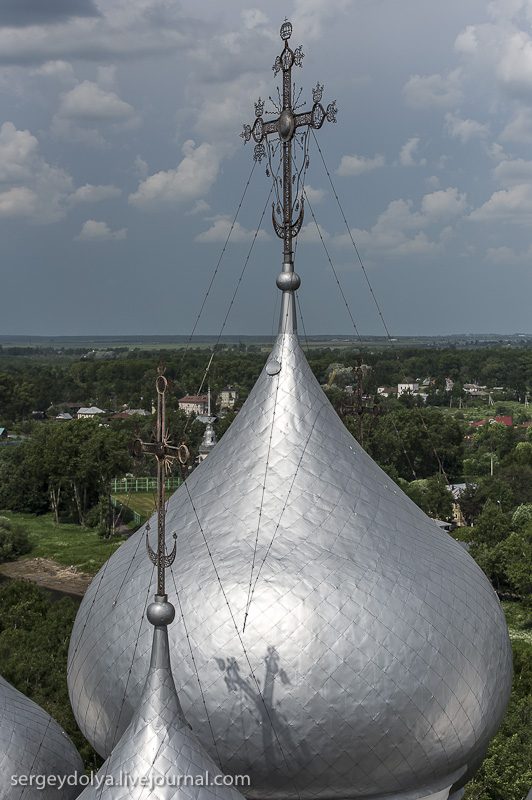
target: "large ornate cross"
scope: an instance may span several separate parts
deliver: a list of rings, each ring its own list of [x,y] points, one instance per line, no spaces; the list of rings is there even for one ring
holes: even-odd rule
[[[188,448],[183,443],[178,447],[173,446],[168,443],[168,432],[166,428],[166,395],[168,383],[160,368],[155,384],[157,395],[157,417],[155,442],[143,442],[139,439],[135,443],[135,452],[137,456],[146,453],[154,455],[157,461],[157,522],[158,532],[156,553],[152,548],[149,541],[149,525],[146,529],[146,546],[150,560],[157,566],[157,595],[165,597],[165,569],[173,563],[176,555],[176,536],[174,532],[174,544],[171,553],[166,553],[165,538],[166,499],[165,492],[165,479],[174,461],[178,460],[181,465],[185,464],[189,458]]]
[[[292,24],[285,20],[280,30],[280,35],[285,44],[281,54],[277,56],[273,68],[276,76],[281,70],[283,75],[282,90],[282,98],[277,119],[269,121],[263,120],[264,102],[261,98],[255,103],[255,112],[256,118],[252,126],[245,124],[241,136],[247,143],[252,137],[255,142],[254,159],[260,162],[266,156],[265,141],[270,134],[277,134],[282,144],[282,221],[276,217],[275,204],[272,209],[272,222],[277,235],[284,240],[284,272],[294,271],[287,267],[293,263],[292,239],[300,232],[304,214],[303,198],[299,199],[299,213],[296,220],[292,219],[294,211],[292,193],[293,174],[292,165],[292,141],[297,129],[306,126],[315,129],[320,129],[325,120],[336,122],[337,109],[335,100],[325,108],[321,104],[323,85],[317,84],[313,91],[313,106],[311,110],[301,113],[295,113],[293,97],[292,72],[292,65],[301,67],[304,56],[300,45],[293,52],[288,43],[292,33]]]

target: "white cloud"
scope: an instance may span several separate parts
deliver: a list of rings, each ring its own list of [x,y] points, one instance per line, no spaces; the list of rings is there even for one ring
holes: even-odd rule
[[[245,27],[251,30],[268,23],[268,19],[262,11],[256,8],[251,8],[249,9],[244,9],[241,13],[241,17]]]
[[[472,25],[469,25],[457,35],[455,42],[455,49],[459,54],[471,56],[476,54],[478,50],[479,44],[477,36],[476,26]]]
[[[203,243],[221,243],[225,242],[231,228],[232,217],[225,215],[218,215],[212,219],[212,224],[209,229],[199,234],[195,237],[195,241]],[[254,236],[254,231],[245,229],[237,220],[234,226],[231,235],[230,241],[236,243],[251,242]],[[260,229],[257,235],[257,240],[265,240],[270,238],[264,230]]]
[[[136,207],[144,209],[155,209],[181,202],[196,200],[207,194],[217,177],[219,170],[219,158],[215,148],[206,142],[196,147],[194,140],[187,140],[184,144],[182,150],[184,157],[177,168],[158,172],[148,177],[140,183],[136,191],[129,196],[129,202]]]
[[[472,119],[461,119],[458,115],[448,112],[445,116],[446,129],[451,137],[459,139],[463,144],[475,138],[483,139],[489,135],[489,126]]]
[[[191,20],[177,4],[158,0],[131,0],[127,3],[122,0],[99,1],[100,14],[90,17],[66,17],[62,20],[50,20],[53,24],[45,24],[49,5],[40,0],[33,5],[46,7],[46,13],[41,16],[40,23],[17,28],[0,27],[0,64],[38,64],[53,60],[67,60],[71,58],[99,61],[111,58],[135,58],[143,55],[158,54],[193,45]]]
[[[532,184],[518,184],[496,192],[484,204],[469,215],[469,219],[473,221],[494,223],[499,222],[508,222],[513,224],[528,225],[532,224]]]
[[[49,78],[68,84],[76,83],[76,79],[72,65],[68,62],[61,60],[53,60],[51,61],[47,61],[39,67],[31,71],[31,74],[42,77]]]
[[[0,192],[0,217],[30,217],[34,215],[36,210],[38,199],[35,192],[25,187],[14,187]]]
[[[428,255],[436,253],[444,242],[453,234],[449,223],[455,223],[463,214],[467,206],[465,194],[461,193],[453,186],[445,190],[440,190],[427,194],[422,198],[419,211],[415,211],[412,201],[403,199],[393,200],[385,211],[380,214],[374,226],[370,230],[354,229],[352,233],[354,240],[369,253],[387,258],[402,256]],[[351,246],[350,238],[346,233],[334,238],[335,243],[341,246]],[[425,229],[431,228],[432,239]]]
[[[492,22],[467,26],[456,38],[455,49],[462,57],[477,85],[480,79],[498,87],[503,95],[528,105],[532,105],[532,41],[528,27],[520,15],[525,7],[529,13],[531,7],[529,1],[509,5],[498,1],[496,13],[491,14]]]
[[[385,166],[385,160],[383,155],[376,155],[372,158],[356,155],[344,155],[341,159],[339,167],[336,171],[339,176],[356,176]]]
[[[297,34],[302,40],[311,41],[322,38],[325,32],[327,24],[349,9],[351,5],[350,0],[316,0],[295,0],[294,5],[292,20],[297,27]]]
[[[464,213],[467,207],[467,201],[465,193],[461,193],[457,188],[450,187],[445,190],[438,190],[425,195],[422,199],[421,204],[421,219],[418,220],[424,225],[428,225],[450,220],[460,216]]]
[[[83,223],[80,233],[76,238],[80,241],[95,242],[125,240],[127,233],[127,229],[123,228],[113,231],[106,222],[93,220],[91,219]]]
[[[402,147],[400,152],[399,159],[400,164],[405,167],[416,166],[422,166],[426,165],[426,159],[423,158],[418,161],[416,161],[415,155],[417,152],[420,140],[420,137],[411,137]]]
[[[505,265],[530,264],[532,261],[532,245],[525,251],[516,251],[507,246],[501,246],[487,249],[485,254],[486,260],[499,266]]]
[[[306,197],[312,206],[319,204],[325,196],[326,192],[322,189],[315,188],[308,184],[305,187],[305,193]]]
[[[137,155],[134,161],[133,168],[134,173],[138,178],[144,179],[148,176],[149,172],[149,166],[147,162],[138,155]]]
[[[112,185],[96,185],[86,184],[80,187],[70,196],[69,201],[74,204],[97,202],[108,199],[117,197],[121,195],[121,191],[119,188]]]
[[[495,168],[493,172],[494,177],[503,187],[507,187],[519,184],[532,183],[532,161],[527,161],[523,159],[507,159],[500,162]]]
[[[134,115],[134,109],[130,104],[120,99],[115,92],[105,90],[95,83],[87,80],[80,83],[62,96],[60,107],[58,113],[60,117],[85,122],[120,122],[131,119]]]
[[[187,215],[192,216],[204,213],[210,210],[210,206],[204,199],[198,199],[191,210],[187,212]]]
[[[501,140],[511,142],[527,144],[532,144],[532,111],[527,108],[522,108],[517,110],[513,117],[505,127],[500,135]]]
[[[427,76],[412,75],[403,88],[403,93],[408,106],[421,109],[438,108],[442,109],[454,106],[459,102],[462,96],[460,69],[455,69],[446,76],[435,74]]]
[[[496,68],[496,73],[499,81],[509,93],[530,102],[532,101],[532,42],[528,34],[523,31],[517,31],[505,39],[502,48],[502,54]]]
[[[64,216],[67,198],[73,188],[71,176],[63,170],[48,163],[41,154],[37,138],[27,130],[18,130],[12,122],[5,122],[0,129],[0,189],[1,195],[0,214],[5,217],[24,217],[43,223],[53,222]]]
[[[318,228],[314,221],[312,220],[302,227],[298,238],[302,244],[310,244],[321,243],[323,238],[325,242],[330,239],[330,235],[326,229],[318,223]],[[321,238],[319,237],[321,232]]]
[[[490,159],[496,162],[499,162],[508,158],[507,154],[505,153],[504,149],[500,144],[496,142],[491,142],[486,148],[486,153]]]
[[[114,91],[103,88],[95,82],[84,80],[70,90],[62,94],[59,108],[52,120],[51,129],[53,134],[59,138],[79,142],[93,146],[103,146],[106,140],[103,132],[120,132],[136,126],[139,121],[132,106],[120,98]],[[108,80],[109,76],[114,75],[114,70],[103,72],[103,79]]]

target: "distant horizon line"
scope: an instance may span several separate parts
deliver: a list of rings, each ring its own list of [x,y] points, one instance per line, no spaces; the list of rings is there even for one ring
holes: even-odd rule
[[[277,333],[261,334],[225,334],[220,337],[216,334],[148,334],[133,333],[127,334],[109,334],[0,334],[0,343],[7,343],[15,341],[21,341],[30,342],[34,340],[47,341],[73,340],[82,342],[115,341],[129,342],[141,340],[188,341],[208,341],[220,339],[220,341],[257,340],[266,340],[270,341],[276,338]],[[505,333],[501,332],[485,332],[464,331],[456,333],[425,333],[397,334],[393,336],[389,336],[382,334],[370,334],[336,333],[332,334],[299,332],[300,338],[305,339],[341,340],[357,341],[369,339],[385,341],[403,339],[439,339],[479,337],[484,338],[532,338],[532,333],[522,332]]]

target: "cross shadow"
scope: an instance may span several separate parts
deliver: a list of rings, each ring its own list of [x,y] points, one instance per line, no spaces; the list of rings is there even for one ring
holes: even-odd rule
[[[283,685],[290,685],[289,675],[279,666],[280,656],[275,647],[269,646],[264,657],[264,680],[261,688],[257,676],[243,677],[238,662],[234,657],[216,658],[217,665],[224,674],[224,680],[229,692],[239,693],[250,702],[245,704],[261,728],[265,761],[268,768],[274,770],[286,765],[286,757],[289,753],[289,763],[306,764],[310,758],[310,750],[304,741],[299,743],[294,739],[290,722],[280,709],[281,700],[274,700],[275,686],[278,681]]]

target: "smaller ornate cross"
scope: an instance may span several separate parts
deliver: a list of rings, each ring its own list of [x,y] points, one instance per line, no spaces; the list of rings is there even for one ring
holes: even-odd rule
[[[284,50],[277,57],[273,66],[274,75],[283,72],[282,101],[279,117],[271,121],[263,121],[264,101],[260,98],[255,104],[255,112],[256,118],[252,126],[244,124],[241,136],[247,143],[252,137],[255,142],[254,159],[260,162],[266,155],[264,142],[270,134],[277,134],[282,143],[283,187],[282,221],[277,220],[275,213],[275,205],[272,211],[272,222],[277,235],[284,240],[284,265],[292,264],[293,257],[292,240],[299,232],[302,226],[304,211],[302,198],[297,219],[293,221],[292,194],[292,140],[298,128],[305,126],[315,129],[320,129],[325,120],[336,122],[337,109],[335,100],[324,109],[321,103],[323,86],[318,83],[313,90],[313,105],[312,110],[297,114],[293,106],[292,87],[292,65],[301,67],[304,56],[301,45],[292,51],[288,43],[292,33],[292,24],[286,20],[280,28],[280,35],[284,43]]]
[[[157,566],[157,594],[165,597],[165,569],[173,563],[176,555],[176,536],[174,532],[174,544],[171,553],[166,553],[165,538],[165,519],[166,515],[165,494],[165,478],[171,467],[172,463],[176,460],[182,465],[186,464],[190,455],[187,446],[182,443],[178,448],[168,444],[168,432],[166,428],[166,394],[168,386],[167,380],[162,373],[162,368],[159,369],[155,384],[157,393],[157,410],[156,433],[155,441],[146,443],[137,439],[134,449],[137,456],[148,452],[157,458],[157,518],[158,526],[157,551],[154,552],[149,542],[149,526],[146,530],[146,546],[150,560]]]

